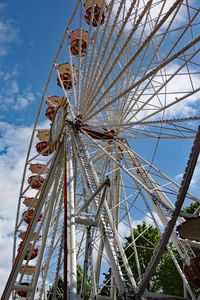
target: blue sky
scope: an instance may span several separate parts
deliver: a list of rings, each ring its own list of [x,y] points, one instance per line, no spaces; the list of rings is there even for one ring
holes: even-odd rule
[[[0,183],[1,196],[0,203],[0,246],[1,250],[0,269],[0,295],[11,267],[13,231],[20,185],[24,163],[33,125],[41,98],[42,92],[46,82],[52,63],[69,18],[73,5],[72,1],[37,1],[8,1],[0,1]]]
[[[13,1],[8,0],[6,1],[0,1],[0,188],[1,192],[0,207],[0,248],[2,251],[0,259],[0,295],[2,290],[5,280],[11,265],[12,245],[12,237],[10,234],[13,230],[21,178],[25,158],[33,124],[39,105],[42,93],[55,55],[75,4],[74,1],[64,0],[55,1],[45,0],[36,0],[32,1],[18,0]],[[172,177],[180,179],[185,167],[190,150],[192,141],[176,141],[174,142],[166,140],[159,143],[157,155],[154,164]],[[142,145],[141,142],[135,142],[136,149],[142,154],[153,153],[156,142],[152,142],[144,141]],[[199,167],[194,179],[193,191],[198,193],[198,179],[200,172]]]
[[[1,108],[0,120],[4,120],[11,121],[16,124],[30,124],[34,121],[35,115],[34,113],[39,104],[41,95],[43,89],[56,52],[71,12],[71,1],[60,1],[59,5],[55,5],[55,1],[6,1],[1,3],[0,10],[1,17],[0,26],[0,41],[1,93]]]

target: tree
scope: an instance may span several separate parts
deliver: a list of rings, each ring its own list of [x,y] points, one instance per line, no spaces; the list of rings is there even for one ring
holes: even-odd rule
[[[183,296],[183,283],[181,278],[176,268],[167,251],[165,251],[162,256],[161,260],[157,268],[155,273],[148,285],[149,291],[156,292],[161,292],[167,294],[171,294],[179,296]],[[148,226],[144,221],[142,224],[138,224],[136,228],[133,229],[136,242],[137,250],[141,269],[141,273],[144,273],[149,263],[154,251],[155,247],[158,243],[160,239],[160,235],[158,229],[153,227],[152,225]],[[129,263],[132,270],[135,280],[139,282],[139,278],[137,268],[136,261],[133,248],[129,247],[125,252],[128,259],[130,256]],[[111,276],[111,269],[105,275],[104,284],[108,281]],[[109,287],[110,283],[105,286],[103,290],[103,294],[109,295]],[[178,254],[171,245],[171,248],[181,266],[181,260]],[[127,242],[125,248],[132,242],[131,236],[126,238]],[[171,279],[173,275],[173,280]]]
[[[81,290],[81,286],[83,277],[83,271],[80,265],[78,265],[77,268],[77,293],[79,294]],[[88,276],[86,283],[86,295],[84,295],[84,300],[90,299],[89,298],[91,291],[91,280]]]
[[[63,299],[64,285],[64,281],[62,277],[60,276],[59,275],[58,281],[56,286],[54,285],[52,285],[49,289],[47,293],[47,298],[50,300],[54,299],[53,298],[53,294],[55,293],[56,297],[57,300],[59,300]],[[80,265],[78,265],[77,268],[77,293],[79,294],[81,290],[81,287],[83,275],[83,271]],[[86,295],[84,296],[84,300],[90,299],[89,298],[91,291],[91,281],[89,277],[88,278],[86,283],[87,287]],[[57,290],[54,292],[55,288]]]
[[[188,213],[194,214],[197,209],[200,205],[198,202],[192,202],[189,206],[184,208],[184,210]]]
[[[56,298],[58,300],[64,299],[63,298],[62,294],[63,296],[64,286],[64,282],[62,277],[60,276],[59,275],[58,281],[56,286],[54,285],[52,285],[47,293],[47,298],[50,300],[54,299],[53,298],[54,292],[56,296]]]
[[[182,280],[176,268],[167,251],[165,251],[162,256],[159,264],[154,275],[149,283],[148,288],[151,291],[157,292],[161,291],[167,294],[174,294],[178,296],[183,296],[183,285]],[[133,229],[136,242],[137,250],[141,268],[141,273],[144,273],[149,263],[154,251],[156,245],[157,246],[160,239],[160,234],[157,228],[149,226],[144,222]],[[133,254],[133,250],[130,246],[126,252],[127,257],[132,257],[129,261],[132,271],[136,280],[139,280],[135,257]],[[179,257],[178,253],[174,250],[171,244],[171,248],[179,263],[181,264],[181,260]],[[127,247],[132,241],[131,237],[127,237]],[[172,273],[174,280],[171,280]]]

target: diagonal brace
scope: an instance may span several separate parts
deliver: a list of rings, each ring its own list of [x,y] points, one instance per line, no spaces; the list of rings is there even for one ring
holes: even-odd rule
[[[140,284],[139,283],[138,297],[141,297],[144,292],[146,288],[148,283],[153,275],[159,262],[162,255],[166,248],[168,242],[170,238],[172,232],[175,225],[187,193],[194,171],[198,158],[200,150],[200,128],[199,126],[198,131],[191,152],[182,182],[181,187],[178,194],[176,203],[175,204],[175,209],[173,213],[172,217],[165,229],[163,236],[152,258],[149,266]]]
[[[107,182],[104,187],[104,189],[99,203],[96,214],[96,219],[97,219],[100,213],[100,210],[104,202],[107,188],[110,186],[110,180],[108,177],[106,180]]]
[[[89,206],[92,201],[102,189],[106,186],[110,186],[110,180],[109,178],[105,178],[107,179],[102,183],[101,183],[97,189],[88,200],[88,201],[81,206],[78,211],[77,214],[78,215],[82,212]]]

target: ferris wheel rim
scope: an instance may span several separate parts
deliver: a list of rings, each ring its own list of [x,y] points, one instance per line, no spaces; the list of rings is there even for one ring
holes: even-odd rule
[[[20,195],[22,194],[23,186],[25,180],[26,174],[26,168],[27,164],[31,162],[33,158],[29,159],[32,145],[33,143],[35,133],[38,125],[37,124],[42,107],[46,96],[46,92],[54,71],[55,70],[57,70],[58,78],[61,84],[61,86],[63,90],[65,98],[68,98],[69,108],[70,115],[69,116],[69,122],[73,123],[74,124],[76,119],[78,118],[79,114],[87,110],[91,112],[91,114],[87,115],[88,114],[83,115],[83,119],[84,125],[86,129],[83,131],[77,130],[77,134],[82,136],[83,140],[86,142],[90,141],[87,148],[91,147],[90,153],[94,152],[94,154],[91,158],[92,163],[93,161],[93,156],[97,153],[100,157],[103,155],[106,163],[109,157],[109,159],[113,159],[114,164],[118,161],[114,158],[115,153],[110,155],[109,151],[113,151],[111,150],[115,148],[120,147],[118,144],[123,143],[123,141],[119,134],[115,137],[113,136],[109,139],[111,140],[106,140],[106,136],[105,132],[101,133],[99,140],[97,137],[97,129],[102,130],[104,131],[111,130],[115,125],[117,128],[117,122],[116,118],[113,117],[114,112],[115,113],[115,109],[112,110],[105,115],[103,115],[111,105],[115,103],[119,104],[117,110],[116,111],[119,115],[120,110],[123,106],[118,100],[122,97],[123,91],[126,95],[128,89],[128,91],[133,89],[134,85],[127,87],[125,91],[121,90],[120,90],[122,93],[118,95],[110,101],[111,100],[105,100],[105,103],[102,102],[103,106],[98,108],[98,102],[100,105],[100,100],[98,100],[103,98],[105,94],[105,91],[101,94],[99,99],[93,100],[93,105],[89,106],[85,106],[82,112],[80,107],[84,105],[80,103],[80,97],[82,94],[83,100],[85,96],[85,104],[89,103],[86,98],[87,94],[84,94],[84,92],[81,88],[81,83],[82,77],[81,79],[82,74],[81,73],[82,69],[80,68],[83,68],[83,74],[85,74],[85,78],[83,78],[84,81],[83,88],[87,88],[91,87],[91,82],[87,82],[87,75],[90,80],[91,78],[95,72],[97,68],[95,68],[94,69],[92,74],[92,71],[91,72],[90,66],[92,66],[93,61],[93,57],[97,58],[98,55],[94,56],[92,54],[92,58],[89,57],[89,50],[87,51],[86,58],[85,58],[81,55],[81,43],[79,43],[79,55],[77,59],[73,56],[70,49],[70,44],[68,48],[70,63],[70,72],[73,73],[72,71],[73,65],[73,60],[77,60],[76,61],[79,67],[78,70],[78,80],[75,86],[75,80],[72,75],[72,82],[73,92],[72,92],[74,99],[74,103],[72,102],[71,95],[68,97],[68,93],[65,88],[64,84],[62,83],[62,79],[58,70],[58,65],[57,61],[59,56],[59,52],[60,52],[63,45],[66,40],[69,41],[70,32],[71,32],[70,26],[73,21],[74,16],[82,4],[80,1],[77,1],[76,8],[75,6],[75,11],[72,15],[72,17],[65,32],[61,45],[54,61],[54,63],[52,69],[51,69],[49,78],[42,97],[42,101],[39,110],[34,127],[28,152],[26,161],[24,173],[22,181],[22,186],[21,190]],[[156,141],[156,144],[158,144],[162,136],[161,137],[161,131],[165,129],[164,128],[163,123],[170,123],[173,121],[174,123],[184,121],[182,122],[194,120],[198,120],[200,118],[197,116],[186,117],[180,118],[165,118],[165,112],[167,109],[167,105],[166,103],[166,107],[163,108],[163,112],[160,121],[153,118],[151,118],[151,114],[147,115],[140,119],[136,121],[135,120],[131,123],[129,122],[122,124],[118,125],[121,126],[122,130],[122,132],[126,132],[131,126],[138,125],[142,125],[147,126],[152,124],[159,123],[160,127],[158,125],[158,130],[160,130],[160,133],[156,134],[158,135],[154,137]],[[98,52],[95,52],[95,46],[98,41],[98,35],[99,35],[103,32],[101,41],[102,40],[104,40],[105,28],[109,27],[109,23],[103,24],[104,28],[102,31],[101,28],[100,20],[103,14],[103,9],[100,14],[100,18],[98,22],[96,30],[97,34],[91,35],[91,41],[89,38],[89,44],[91,43],[93,48],[92,49],[92,53],[98,54],[99,53],[101,48],[98,49]],[[195,38],[186,45],[179,50],[179,54],[175,53],[173,57],[177,56],[178,57],[181,52],[183,53],[188,49],[192,48],[194,43],[199,42],[199,37]],[[119,169],[123,172],[124,170],[129,171],[133,179],[133,175],[127,166],[126,168],[122,165],[119,162],[118,165]],[[114,5],[115,0],[113,0],[108,4],[111,9],[107,18],[111,18],[112,9]],[[174,101],[174,104],[168,103],[169,107],[172,106],[181,101],[186,97],[187,100],[188,95],[184,95],[182,100],[181,98],[180,98]],[[92,137],[91,133],[87,127],[92,126],[97,126],[94,130],[96,137],[94,137],[94,132],[93,135]],[[146,5],[144,11],[143,9],[144,16],[152,4],[151,0]],[[80,19],[80,24],[81,30],[82,30],[83,12],[82,10],[80,13],[81,18]],[[92,29],[92,18],[89,23],[89,33],[91,33]],[[171,57],[169,57],[169,60],[164,62],[163,63],[163,68],[168,65],[168,62],[170,62]],[[116,75],[120,78],[122,73],[121,68],[117,69],[118,75]],[[174,9],[182,2],[178,0],[177,0],[175,5],[174,3]],[[151,78],[151,74],[153,74],[153,70],[148,73],[144,76],[148,75],[150,79]],[[16,225],[18,225],[18,219],[20,208],[18,208],[17,218]],[[101,170],[97,162],[94,162],[94,165]],[[93,13],[92,14],[94,13],[94,5],[95,1],[93,1],[92,9]],[[96,85],[99,89],[103,81],[100,82],[100,83]],[[96,117],[97,117],[97,125],[93,124]],[[95,86],[94,88],[90,90],[91,94],[95,91]],[[97,111],[93,110],[94,105],[97,106]],[[159,113],[157,112],[152,112],[152,116],[153,116]],[[150,169],[153,162],[153,158],[152,159],[152,161],[149,163]],[[116,170],[107,173],[111,174],[112,176]],[[120,15],[120,8],[118,8],[118,18]],[[80,32],[79,38],[81,39],[82,35],[82,31],[81,31]],[[138,155],[137,159],[141,161],[142,158]],[[126,108],[126,115],[128,112],[128,106],[124,108]],[[95,63],[95,67],[97,66],[98,61],[97,59]],[[99,122],[99,118],[101,118],[102,116],[102,123]],[[121,7],[123,6],[123,2],[125,2],[126,1],[121,1]],[[193,136],[195,132],[195,130],[194,129],[193,134],[190,138],[193,138]],[[126,121],[127,120],[122,118],[120,118],[120,121],[124,120]],[[107,149],[104,144],[106,144],[107,142],[108,144]],[[145,131],[151,130],[146,127]],[[153,155],[156,154],[156,145],[155,147],[155,151]],[[138,82],[134,83],[136,88]],[[132,137],[135,138],[134,131]],[[142,185],[145,191],[145,187],[143,183]],[[158,110],[160,108],[161,110],[161,107],[157,106]],[[112,126],[112,123],[112,117],[114,121]],[[62,243],[60,239],[59,241],[60,245]],[[136,180],[139,185],[140,181]],[[196,93],[195,89],[192,93]],[[150,174],[151,170],[146,174]],[[90,61],[87,61],[87,58],[90,59]],[[77,172],[80,171],[77,167]],[[44,290],[44,286],[41,290],[42,291]],[[167,73],[165,73],[166,78],[167,77]],[[132,154],[134,154],[135,156],[135,154],[134,150]],[[98,246],[98,244],[96,244],[96,249]],[[103,251],[102,253],[102,257],[104,255]],[[41,153],[37,156],[40,157]],[[160,67],[161,66],[156,67],[159,69]],[[130,137],[132,136],[128,136],[128,140]],[[99,151],[98,153],[97,149],[98,147]],[[123,222],[123,219],[119,221]],[[128,205],[130,205],[130,202],[129,204],[127,200]],[[129,11],[131,14],[131,9]],[[107,41],[108,43],[109,39],[109,37]],[[124,130],[123,127],[122,125],[125,125],[124,126]],[[127,154],[128,152],[130,150],[127,150]],[[133,7],[135,6],[132,3]],[[117,19],[114,20],[117,22]],[[166,138],[164,135],[163,133],[164,138]],[[15,227],[18,229],[18,226]],[[116,55],[118,54],[114,54],[112,55]],[[95,147],[94,145],[96,145],[96,149]],[[149,192],[147,188],[146,191],[148,191]],[[133,2],[136,3],[137,1]],[[105,78],[101,79],[104,80]],[[172,135],[169,136],[173,137]],[[144,102],[143,105],[145,105]],[[142,110],[142,108],[139,109]],[[141,137],[144,138],[144,136]],[[97,138],[97,140],[94,139]],[[70,139],[69,142],[71,142]],[[124,152],[123,155],[125,155]],[[113,31],[114,33],[114,28]],[[69,94],[71,93],[70,91]],[[153,103],[152,106],[153,108]],[[124,115],[125,117],[125,112]],[[91,121],[91,126],[90,124]],[[187,138],[187,133],[186,136]],[[125,162],[125,157],[124,160]],[[46,275],[47,277],[47,272]]]

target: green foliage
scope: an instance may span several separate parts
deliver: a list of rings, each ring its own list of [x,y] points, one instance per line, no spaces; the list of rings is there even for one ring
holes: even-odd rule
[[[54,299],[53,298],[54,289],[56,288],[56,295],[56,299],[59,300],[63,299],[64,286],[64,282],[62,277],[59,277],[58,282],[56,287],[54,286],[56,285],[52,285],[47,293],[47,298],[50,300]],[[79,294],[81,290],[81,286],[83,277],[83,271],[80,265],[78,265],[77,268],[77,293]],[[91,282],[90,278],[87,278],[86,285],[86,295],[84,296],[84,300],[90,299],[89,298],[91,291]]]
[[[156,275],[154,277],[151,283],[152,284],[154,280],[156,282],[155,286],[154,291],[161,291],[166,294],[172,295],[183,296],[183,283],[181,278],[177,270],[175,265],[170,257],[169,253],[168,252],[164,252],[160,263],[156,271]],[[174,249],[173,253],[179,263],[181,268],[181,261],[180,257],[177,252]]]
[[[179,296],[183,296],[183,284],[180,276],[175,266],[168,253],[165,251],[162,256],[161,260],[156,270],[155,274],[149,283],[148,287],[149,291],[156,292],[161,292],[166,294],[170,294]],[[144,273],[153,254],[155,247],[158,243],[160,239],[160,235],[158,229],[151,226],[148,227],[144,221],[142,224],[137,225],[137,227],[133,229],[136,242],[137,250],[142,274]],[[139,279],[135,257],[133,248],[129,247],[126,251],[126,254],[129,259],[129,264],[132,270],[135,279],[139,282]],[[108,295],[110,291],[109,287],[110,283],[104,287],[102,293]],[[105,276],[104,284],[111,276],[111,269]],[[177,252],[172,249],[174,254],[181,265],[181,261]],[[126,238],[127,242],[125,249],[132,241],[131,236]]]
[[[59,276],[57,285],[55,288],[55,285],[52,285],[47,293],[47,298],[50,300],[54,299],[53,298],[54,290],[56,287],[56,289],[55,293],[56,297],[57,300],[61,300],[63,299],[64,285],[63,279],[64,278],[60,277]]]
[[[199,206],[200,204],[197,202],[193,202],[190,204],[191,205],[183,209],[188,213],[189,213],[193,214]]]
[[[153,245],[157,245],[160,238],[159,232],[158,229],[152,227],[151,225],[147,230],[147,226],[145,222],[142,222],[144,223],[138,225],[137,227],[133,229],[135,239],[137,239],[136,244],[138,252],[138,255],[140,263],[141,268],[141,272],[144,273],[147,266],[153,253],[154,248],[155,246]],[[132,257],[129,261],[131,267],[135,278],[137,280],[139,280],[137,269],[136,262],[133,252],[133,248],[129,247],[126,252],[127,257],[133,256]],[[127,240],[127,244],[126,246],[132,242],[132,238],[128,236]]]
[[[157,292],[161,291],[167,294],[174,294],[179,296],[183,296],[183,286],[181,278],[176,268],[167,251],[165,251],[162,256],[161,260],[151,281],[149,282],[148,289],[151,291]],[[144,273],[149,263],[154,251],[156,245],[157,246],[160,239],[160,235],[158,229],[151,226],[147,227],[147,224],[144,222],[133,229],[136,242],[137,250],[141,268],[141,273]],[[139,280],[135,257],[133,254],[133,250],[130,246],[126,252],[127,257],[132,256],[129,262],[134,275],[137,281]],[[180,264],[182,263],[176,251],[173,251]],[[131,236],[127,238],[128,244],[132,242]]]
[[[104,284],[105,284],[102,289],[101,291],[101,295],[106,296],[110,296],[110,292],[111,278],[111,269],[110,267],[107,273],[103,273],[104,277],[105,275]]]
[[[79,295],[81,288],[82,281],[83,273],[82,269],[79,264],[77,267],[77,292]]]
[[[78,265],[77,268],[77,290],[78,294],[79,294],[81,290],[81,286],[83,277],[83,271],[80,265]],[[86,283],[86,295],[84,295],[84,300],[90,299],[89,298],[91,291],[91,280],[88,276]]]

